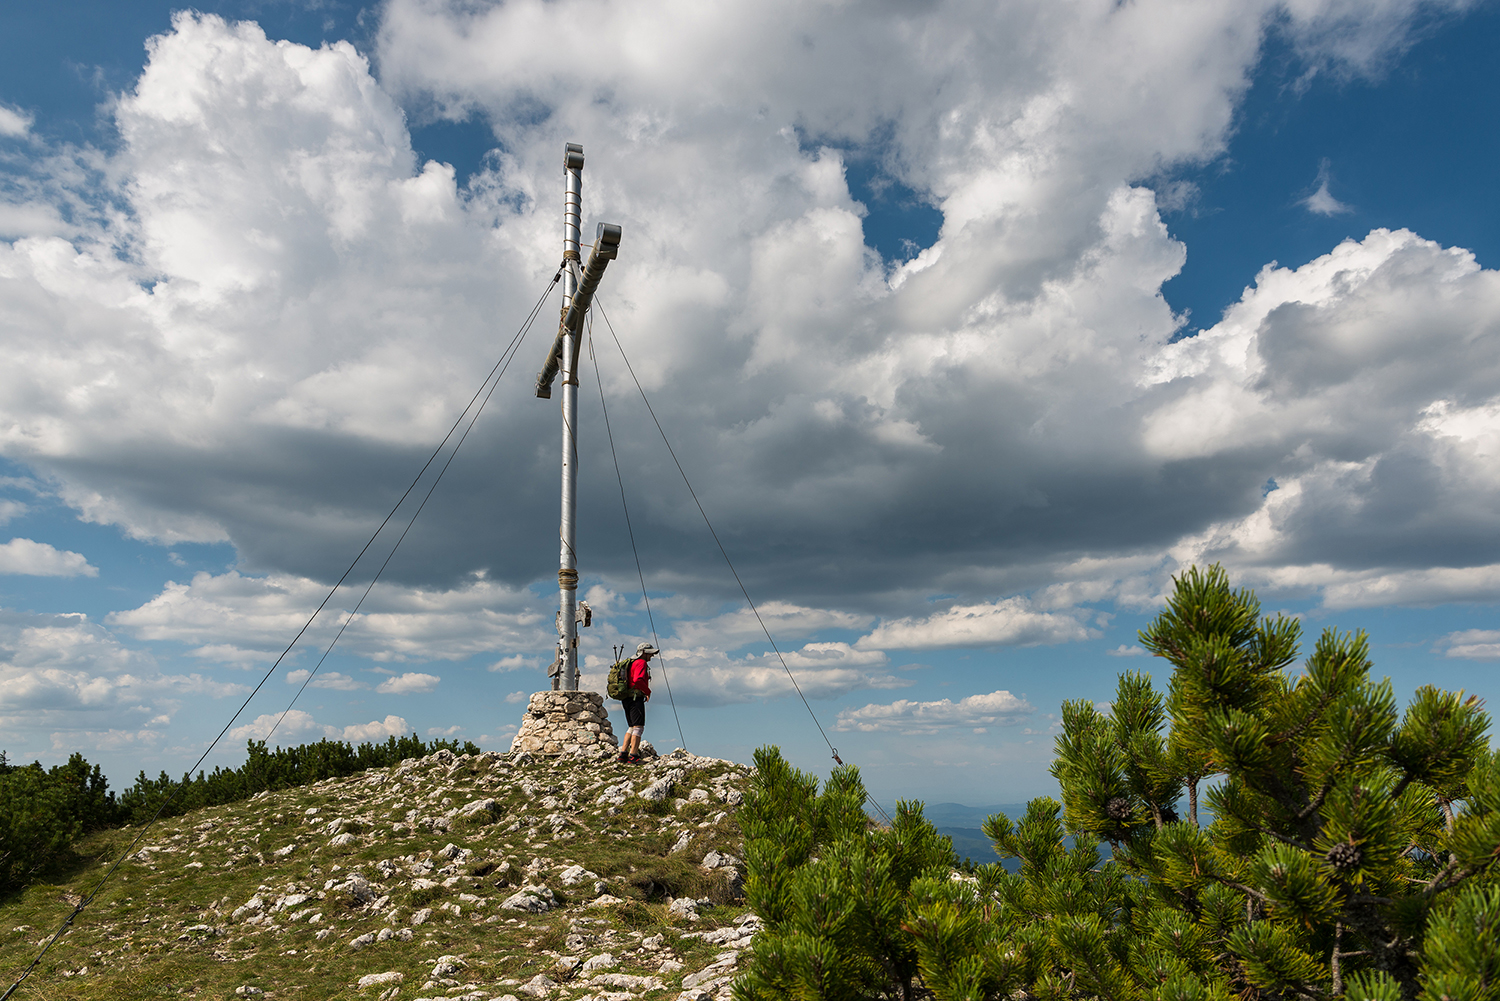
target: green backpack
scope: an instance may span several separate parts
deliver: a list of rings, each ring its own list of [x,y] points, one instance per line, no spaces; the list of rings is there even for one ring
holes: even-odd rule
[[[622,701],[630,697],[632,690],[629,683],[630,668],[635,658],[627,658],[613,663],[608,674],[607,689],[607,694],[609,698]]]

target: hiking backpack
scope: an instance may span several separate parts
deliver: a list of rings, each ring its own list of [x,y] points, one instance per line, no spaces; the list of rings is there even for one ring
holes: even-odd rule
[[[631,664],[635,658],[627,658],[613,662],[610,669],[607,682],[607,694],[609,698],[623,701],[631,696],[631,688],[629,682]]]

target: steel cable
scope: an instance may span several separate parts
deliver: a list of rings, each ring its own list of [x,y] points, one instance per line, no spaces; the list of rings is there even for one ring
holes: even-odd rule
[[[606,430],[617,477],[627,530],[636,564],[644,602],[653,638],[653,644],[657,649],[661,658],[662,676],[667,688],[669,700],[679,732],[680,741],[685,750],[687,745],[673,696],[668,673],[665,666],[666,657],[661,648],[651,609],[638,550],[634,537],[623,481],[613,438],[602,385],[602,380],[592,340],[591,315],[588,324],[588,335],[589,356],[594,365]]]
[[[655,412],[602,305],[596,295],[593,306],[598,309],[618,348],[634,383],[671,457],[729,569],[778,659],[830,751],[834,761],[840,765],[844,763],[822,726],[759,612],[700,501]],[[867,801],[891,824],[891,818],[877,802],[866,794]]]
[[[453,424],[402,495],[329,592],[236,711],[186,774],[189,778],[202,764],[334,596],[421,480],[491,381],[509,358],[513,356],[520,339],[533,322],[545,299],[562,275],[560,265],[519,330]],[[186,787],[183,782],[166,797],[151,818],[100,879],[91,892],[77,903],[43,948],[22,973],[0,997],[0,1001],[7,1001],[28,977],[65,932],[71,927],[78,916],[97,896],[125,859],[129,858],[149,830]]]
[[[443,464],[425,495],[352,611],[348,615],[338,631],[273,727],[264,739],[268,741],[323,664],[383,574],[429,500],[489,401],[519,349],[546,297],[545,293],[502,356],[503,364],[490,382],[488,377],[489,390],[469,421],[468,425]]]

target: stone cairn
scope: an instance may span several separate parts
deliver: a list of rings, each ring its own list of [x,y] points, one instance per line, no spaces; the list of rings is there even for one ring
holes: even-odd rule
[[[612,729],[602,695],[597,692],[550,690],[538,692],[532,695],[521,726],[511,745],[511,752],[525,751],[544,754],[607,753],[618,748],[619,743]]]

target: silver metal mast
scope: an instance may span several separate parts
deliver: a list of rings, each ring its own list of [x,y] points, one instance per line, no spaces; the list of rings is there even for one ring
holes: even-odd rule
[[[578,332],[561,323],[562,425],[560,551],[557,673],[552,679],[553,689],[577,690],[579,684],[576,593],[578,580],[576,547],[577,427],[577,346]],[[561,316],[566,317],[577,289],[576,264],[580,259],[581,193],[584,156],[581,144],[567,143],[565,150],[565,188],[563,238],[565,269]]]
[[[552,384],[560,372],[562,376],[562,451],[558,636],[557,655],[549,671],[553,689],[577,690],[579,683],[578,658],[578,627],[591,625],[592,612],[587,603],[577,601],[578,567],[576,548],[577,426],[578,367],[583,320],[608,263],[617,256],[621,227],[601,222],[589,258],[580,275],[581,174],[584,161],[582,146],[570,142],[565,149],[564,254],[564,292],[559,329],[537,379],[535,396],[550,400]]]

